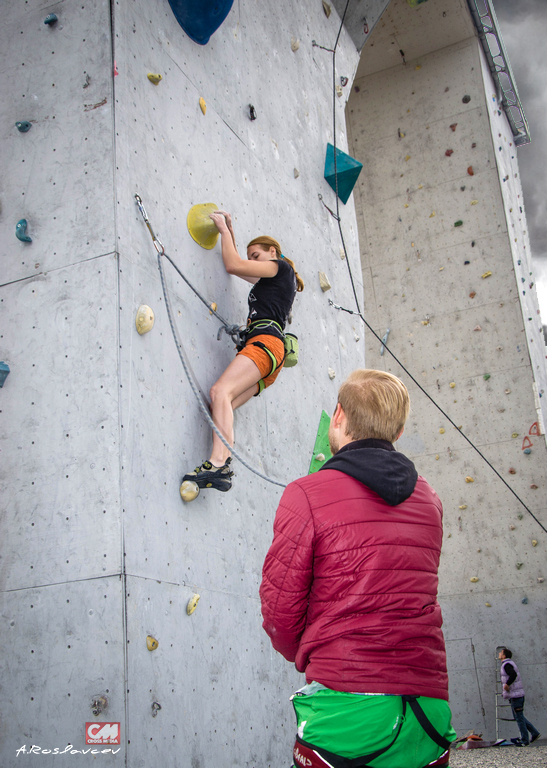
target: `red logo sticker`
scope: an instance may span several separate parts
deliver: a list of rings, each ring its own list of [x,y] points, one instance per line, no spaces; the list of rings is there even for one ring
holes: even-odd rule
[[[120,723],[111,723],[87,722],[85,728],[85,744],[120,744]]]

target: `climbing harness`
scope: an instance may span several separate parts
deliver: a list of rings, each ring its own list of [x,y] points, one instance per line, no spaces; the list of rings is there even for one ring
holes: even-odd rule
[[[166,252],[164,246],[154,232],[143,204],[140,196],[135,193],[135,199],[152,239],[155,248],[159,256],[164,256],[171,264],[180,276],[194,293],[217,319],[219,319],[222,324],[217,333],[217,340],[219,340],[223,331],[230,337],[236,346],[240,343],[240,326],[236,325],[230,324],[216,311],[216,306],[206,300],[184,275]]]
[[[361,311],[343,234],[339,207],[336,141],[336,72],[335,68],[336,56],[336,50],[350,1],[347,0],[335,44],[333,49],[322,48],[332,53],[333,65],[332,71],[333,85],[333,136],[334,158],[334,172],[336,191],[336,213],[330,210],[319,194],[319,199],[335,220],[337,221],[345,259],[347,265],[357,311],[353,311],[336,304],[329,298],[329,303],[333,308],[360,317],[366,327],[382,345],[380,349],[387,351],[405,373],[418,387],[449,422],[464,438],[493,471],[543,530],[547,533],[547,529],[538,519],[514,490],[475,445],[450,418],[429,394],[410,373],[407,369],[397,358],[387,345],[387,334],[383,339],[379,336],[365,319]]]
[[[444,738],[434,727],[417,701],[418,696],[402,695],[402,716],[398,718],[397,729],[392,740],[387,746],[372,753],[355,758],[347,758],[307,742],[297,735],[293,753],[293,758],[296,765],[306,766],[306,768],[375,768],[368,763],[389,750],[398,738],[405,718],[407,704],[409,705],[419,723],[430,739],[446,751],[433,762],[428,764],[429,768],[436,766],[448,766],[450,741]]]
[[[285,488],[286,484],[274,480],[255,469],[231,446],[212,419],[204,397],[197,384],[182,344],[179,338],[174,321],[171,305],[167,290],[161,257],[165,256],[175,269],[201,300],[215,315],[223,324],[223,328],[219,329],[218,338],[223,329],[232,337],[233,328],[239,330],[238,326],[229,326],[224,320],[205,300],[188,281],[165,252],[164,246],[156,236],[153,230],[139,195],[135,193],[135,199],[148,229],[151,235],[154,246],[157,252],[158,266],[167,313],[172,333],[182,365],[193,393],[207,422],[224,445],[241,464],[254,474],[269,483]]]

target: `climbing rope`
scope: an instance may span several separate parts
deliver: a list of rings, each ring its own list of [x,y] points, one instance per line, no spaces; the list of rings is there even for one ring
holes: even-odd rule
[[[193,393],[206,420],[215,433],[236,459],[251,472],[269,483],[285,488],[286,485],[268,477],[251,466],[229,443],[214,423],[201,392],[194,380],[191,368],[175,325],[170,301],[166,285],[161,256],[165,256],[201,300],[215,315],[224,324],[219,330],[218,339],[223,329],[233,339],[233,328],[239,330],[239,326],[229,326],[219,314],[215,312],[207,302],[188,281],[165,252],[164,246],[156,236],[153,230],[139,195],[135,194],[135,199],[152,238],[153,243],[157,252],[158,266],[165,303],[172,333],[182,365]]]
[[[222,324],[217,334],[218,341],[223,331],[230,337],[236,346],[240,343],[240,326],[236,325],[230,324],[216,311],[216,306],[206,300],[181,271],[170,257],[165,251],[164,246],[155,234],[148,217],[140,196],[135,193],[135,199],[151,236],[155,248],[158,253],[164,256],[171,264],[179,275],[194,293],[217,319],[219,319]]]
[[[378,335],[366,320],[361,311],[342,230],[338,194],[338,179],[336,149],[336,87],[335,72],[336,50],[350,1],[347,0],[335,44],[333,49],[323,49],[332,53],[333,65],[333,135],[334,157],[334,169],[336,192],[336,214],[323,202],[322,195],[318,195],[320,200],[338,223],[342,245],[347,265],[354,297],[357,308],[357,312],[345,308],[336,304],[329,298],[329,304],[334,308],[360,317],[366,327],[382,345],[382,349],[388,352],[405,373],[462,436],[486,463],[543,530],[547,533],[547,529],[538,519],[520,497],[478,448],[452,420],[398,359],[387,345],[387,334],[383,339]]]

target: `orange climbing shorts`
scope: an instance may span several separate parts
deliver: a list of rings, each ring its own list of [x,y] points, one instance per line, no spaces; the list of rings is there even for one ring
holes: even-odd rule
[[[283,362],[285,354],[284,342],[280,339],[272,335],[266,334],[261,334],[253,337],[247,341],[245,347],[237,354],[246,356],[256,364],[261,374],[261,378],[257,385],[258,390],[255,396],[259,394],[275,381],[283,366]],[[273,361],[266,351],[259,346],[255,346],[254,342],[262,342],[274,355],[279,367],[272,374],[271,372]]]

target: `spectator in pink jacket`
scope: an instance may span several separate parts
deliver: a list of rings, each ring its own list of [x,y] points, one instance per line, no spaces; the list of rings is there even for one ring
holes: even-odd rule
[[[306,684],[292,698],[297,717],[297,735],[293,753],[294,766],[309,768],[419,768],[448,765],[450,742],[457,736],[452,728],[441,611],[437,601],[438,569],[442,539],[442,504],[425,479],[419,476],[412,462],[392,446],[401,435],[410,409],[408,390],[396,376],[377,370],[356,370],[341,387],[328,435],[333,456],[318,472],[289,484],[282,497],[275,517],[273,542],[266,557],[260,591],[264,627],[274,648],[306,675]]]

